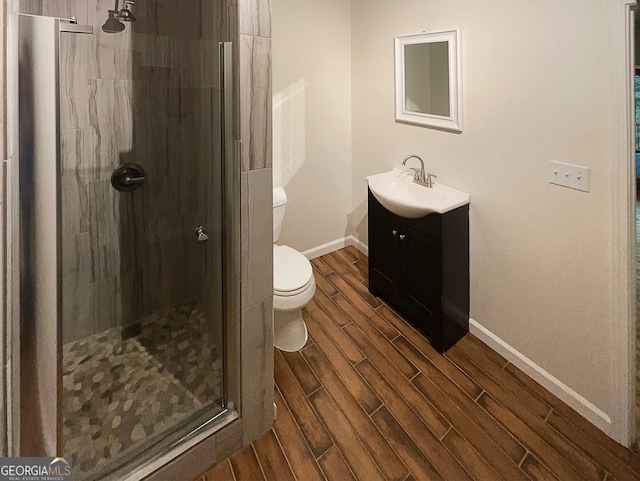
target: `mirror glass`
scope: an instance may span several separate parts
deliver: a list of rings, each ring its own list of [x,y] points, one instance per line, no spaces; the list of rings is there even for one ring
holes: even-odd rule
[[[458,44],[458,30],[444,32],[430,33],[396,38],[396,121],[461,132],[460,102],[460,78],[458,64],[459,59]]]
[[[433,42],[435,43],[412,44],[404,46],[405,70],[405,110],[409,112],[446,116],[450,116],[449,71],[448,46],[446,42]]]

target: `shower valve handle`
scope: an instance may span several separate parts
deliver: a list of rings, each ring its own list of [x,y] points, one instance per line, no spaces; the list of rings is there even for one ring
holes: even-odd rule
[[[133,163],[128,163],[120,166],[113,171],[111,178],[111,185],[117,190],[123,192],[129,192],[134,190],[141,186],[141,185],[145,180],[145,174],[144,170],[140,165]]]
[[[131,177],[127,176],[123,178],[123,182],[126,184],[138,184],[144,182],[145,178],[144,176],[135,177]]]

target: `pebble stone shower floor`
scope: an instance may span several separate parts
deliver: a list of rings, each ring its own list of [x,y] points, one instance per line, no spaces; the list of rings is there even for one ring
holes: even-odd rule
[[[136,336],[128,337],[121,326],[63,345],[63,376],[64,414],[63,433],[65,455],[71,454],[74,468],[86,475],[105,467],[125,452],[131,452],[153,440],[202,409],[220,401],[222,397],[222,362],[219,350],[214,347],[210,335],[205,329],[205,318],[194,301],[164,309],[144,319]]]

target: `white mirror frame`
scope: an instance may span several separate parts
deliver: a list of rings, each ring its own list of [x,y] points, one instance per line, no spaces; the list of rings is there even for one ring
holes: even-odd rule
[[[460,34],[459,29],[447,31],[397,37],[395,39],[396,121],[456,132],[462,132],[461,83],[461,75]],[[449,116],[442,116],[431,114],[409,111],[405,107],[406,90],[405,77],[405,66],[404,49],[405,45],[430,43],[447,42],[449,59],[449,93],[450,105]]]

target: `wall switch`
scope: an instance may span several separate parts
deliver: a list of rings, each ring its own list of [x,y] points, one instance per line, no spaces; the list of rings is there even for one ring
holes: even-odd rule
[[[548,179],[550,183],[578,190],[586,192],[589,192],[590,176],[590,169],[587,167],[550,160],[548,168]]]

